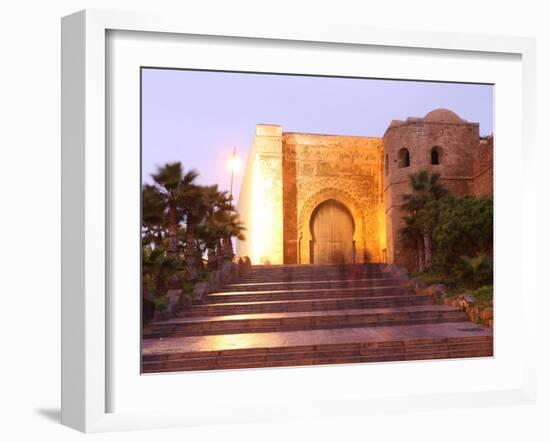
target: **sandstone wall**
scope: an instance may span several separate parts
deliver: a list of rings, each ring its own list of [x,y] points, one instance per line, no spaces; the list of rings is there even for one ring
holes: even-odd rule
[[[492,135],[486,139],[480,141],[474,160],[473,169],[472,194],[476,196],[489,195],[493,195],[493,144],[494,140]]]
[[[283,173],[284,263],[310,263],[310,242],[312,238],[310,227],[311,216],[317,206],[328,199],[334,199],[345,205],[352,215],[355,225],[354,237],[357,262],[384,260],[382,250],[386,248],[385,226],[383,219],[382,188],[382,140],[378,138],[290,133],[283,133]]]
[[[449,122],[427,121],[427,118],[411,118],[406,121],[392,123],[384,135],[384,158],[388,163],[384,170],[384,196],[386,225],[388,240],[388,261],[414,269],[416,260],[414,251],[407,247],[401,231],[405,224],[403,220],[403,195],[410,192],[409,175],[423,169],[441,174],[440,182],[453,193],[459,195],[467,195],[472,193],[472,179],[474,172],[474,160],[479,144],[479,124],[469,123],[462,120]],[[399,167],[399,151],[403,148],[408,149],[410,162],[409,167]],[[439,165],[432,164],[431,150],[436,146],[439,153]]]
[[[276,125],[257,125],[254,144],[248,159],[238,204],[238,212],[247,229],[246,240],[237,242],[237,255],[250,257],[253,264],[310,264],[311,219],[316,207],[331,198],[345,205],[354,219],[355,262],[374,261],[395,263],[413,270],[416,264],[415,252],[406,243],[401,231],[404,226],[403,195],[410,192],[409,175],[424,169],[440,173],[440,182],[455,195],[480,195],[493,194],[493,137],[479,141],[479,124],[466,122],[452,112],[444,109],[438,109],[421,118],[409,118],[405,121],[393,121],[382,138],[291,133],[283,133],[281,127]],[[409,165],[400,164],[400,152],[405,147],[409,153]],[[436,165],[432,156],[433,147],[437,152]]]
[[[283,264],[283,169],[282,136],[281,127],[276,125],[258,125],[256,128],[255,140],[247,161],[243,183],[241,187],[237,209],[238,214],[246,229],[246,240],[237,242],[237,254],[241,256],[249,256],[253,264]]]

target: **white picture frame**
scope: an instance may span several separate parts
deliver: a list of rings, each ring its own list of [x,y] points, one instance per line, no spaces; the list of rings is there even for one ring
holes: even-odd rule
[[[106,32],[111,31],[141,31],[170,34],[270,39],[291,42],[333,43],[384,47],[417,48],[484,53],[514,54],[521,57],[522,89],[521,153],[524,179],[529,180],[534,161],[535,135],[535,44],[534,39],[409,31],[397,32],[377,29],[314,25],[295,27],[289,25],[232,21],[222,24],[192,17],[184,18],[95,10],[86,10],[63,18],[62,27],[62,424],[87,432],[208,424],[210,417],[199,409],[193,416],[174,408],[169,411],[109,412],[108,395],[111,387],[108,374],[111,355],[107,335],[110,314],[107,296],[109,258],[107,244],[111,240],[107,226],[109,194],[106,136]],[[524,382],[519,387],[450,394],[446,393],[411,396],[363,397],[311,401],[311,407],[256,407],[252,401],[239,404],[240,415],[219,414],[216,422],[244,422],[301,417],[365,414],[380,409],[389,412],[408,410],[533,403],[536,393],[536,373],[535,340],[526,343]],[[520,192],[524,209],[521,214],[521,274],[522,306],[536,303],[535,266],[526,265],[527,257],[536,257],[535,218],[536,196],[527,185]],[[536,322],[518,316],[527,336],[535,337]]]

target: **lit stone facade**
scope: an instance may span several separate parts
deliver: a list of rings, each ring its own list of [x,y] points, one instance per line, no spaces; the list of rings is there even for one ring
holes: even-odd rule
[[[272,125],[257,125],[255,139],[248,158],[243,182],[240,191],[238,205],[238,213],[246,228],[246,241],[238,241],[237,246],[239,256],[249,256],[253,264],[280,264],[284,262],[283,228],[286,222],[283,216],[283,138],[280,126]]]
[[[283,132],[281,127],[276,125],[257,125],[254,143],[249,155],[237,208],[246,229],[246,240],[237,242],[238,254],[250,256],[253,264],[304,264],[335,261],[342,262],[395,262],[408,267],[412,266],[410,252],[403,247],[400,230],[403,226],[401,205],[403,194],[409,192],[408,175],[422,169],[440,172],[442,183],[454,193],[479,195],[492,193],[492,161],[493,141],[492,137],[480,141],[478,124],[464,121],[451,111],[441,109],[429,113],[425,118],[410,118],[405,121],[393,121],[382,138],[355,136],[341,136]],[[348,220],[352,226],[347,238],[340,237],[336,226],[331,224],[331,219]],[[342,242],[348,242],[350,247],[340,247]]]

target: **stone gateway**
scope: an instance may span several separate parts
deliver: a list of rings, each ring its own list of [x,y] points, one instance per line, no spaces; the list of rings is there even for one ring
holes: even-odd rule
[[[315,264],[380,262],[395,263],[412,269],[415,261],[413,254],[405,247],[400,231],[404,225],[402,212],[403,194],[410,192],[408,175],[424,169],[441,174],[440,181],[452,192],[459,195],[485,195],[493,192],[493,137],[480,138],[478,123],[467,122],[451,111],[439,108],[423,117],[392,121],[382,138],[283,132],[280,125],[257,124],[253,146],[249,154],[238,202],[237,211],[246,228],[246,240],[237,242],[238,255],[250,257],[252,264]]]

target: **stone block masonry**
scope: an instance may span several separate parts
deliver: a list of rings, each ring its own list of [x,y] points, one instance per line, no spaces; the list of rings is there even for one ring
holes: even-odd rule
[[[475,156],[473,172],[472,193],[474,196],[493,195],[493,152],[494,138],[493,135],[481,140]]]
[[[382,250],[385,246],[384,226],[380,222],[382,210],[382,181],[381,177],[382,143],[380,138],[348,136],[323,135],[296,133],[283,133],[283,189],[285,197],[283,203],[284,227],[284,255],[286,264],[312,264],[311,253],[319,239],[314,237],[313,225],[316,208],[330,199],[344,205],[353,218],[353,226],[354,262],[382,261]]]
[[[353,256],[347,262],[382,261],[385,244],[385,226],[383,222],[382,187],[381,169],[382,165],[382,142],[381,138],[293,133],[283,133],[280,126],[270,125],[257,125],[254,144],[248,160],[238,205],[238,212],[247,229],[246,240],[238,242],[237,254],[250,256],[252,264],[313,264],[313,250],[318,244],[312,230],[312,222],[315,211],[323,202],[333,200],[344,206],[352,217],[353,235],[349,239],[353,248]]]
[[[421,170],[440,174],[440,182],[452,193],[458,195],[475,195],[492,192],[492,145],[491,150],[491,170],[480,172],[482,160],[488,156],[484,141],[479,137],[479,124],[466,121],[451,111],[444,109],[436,109],[422,118],[409,118],[404,121],[392,121],[384,136],[384,196],[388,251],[388,261],[405,267],[411,270],[415,268],[416,255],[406,244],[401,232],[405,224],[403,219],[404,213],[402,209],[404,195],[410,193],[409,176]]]
[[[237,253],[242,256],[249,256],[253,264],[283,264],[283,251],[283,151],[281,127],[276,125],[257,125],[254,143],[248,158],[244,179],[239,196],[238,207],[238,213],[246,228],[246,239],[237,243]]]
[[[455,195],[491,195],[493,190],[493,136],[480,139],[478,123],[467,122],[447,109],[437,109],[423,117],[392,121],[382,138],[285,132],[277,125],[257,124],[253,148],[249,155],[237,208],[246,229],[246,240],[237,242],[237,253],[242,256],[249,256],[253,264],[299,264],[388,262],[414,269],[415,259],[413,252],[407,247],[401,233],[403,226],[403,195],[410,192],[409,175],[422,170],[439,173],[441,183]]]

